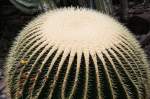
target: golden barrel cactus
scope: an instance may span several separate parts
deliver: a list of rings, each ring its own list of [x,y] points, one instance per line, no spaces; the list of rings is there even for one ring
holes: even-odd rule
[[[81,8],[63,8],[49,11],[41,15],[28,24],[21,32],[14,43],[8,56],[6,64],[6,81],[8,85],[7,89],[9,94],[12,99],[148,99],[150,95],[150,88],[149,65],[147,61],[146,57],[138,42],[126,28],[114,19],[111,17],[99,12],[87,9]]]

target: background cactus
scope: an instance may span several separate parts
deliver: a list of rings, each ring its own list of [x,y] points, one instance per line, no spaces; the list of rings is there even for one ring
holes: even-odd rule
[[[92,0],[10,0],[12,3],[13,4],[19,9],[24,12],[30,14],[32,14],[36,12],[41,12],[45,11],[44,12],[48,10],[49,9],[53,9],[59,7],[57,8],[63,7],[74,6],[78,7],[76,6],[91,8],[96,9],[104,13],[106,13],[112,15],[113,15],[113,13],[112,0],[94,0],[96,1]]]
[[[13,3],[11,4],[14,4],[17,8],[26,13],[31,14],[35,13],[36,12],[41,12],[48,9],[52,9],[56,7],[54,0],[11,0],[9,1]]]
[[[8,90],[12,99],[16,98],[19,99],[26,99],[30,98],[37,99],[87,99],[132,99],[148,99],[150,95],[148,94],[150,90],[149,66],[146,57],[143,51],[136,40],[128,30],[122,25],[112,18],[108,16],[98,12],[92,10],[86,9],[65,8],[53,10],[41,15],[35,19],[24,28],[19,35],[14,43],[12,47],[6,63],[6,81],[8,85]]]

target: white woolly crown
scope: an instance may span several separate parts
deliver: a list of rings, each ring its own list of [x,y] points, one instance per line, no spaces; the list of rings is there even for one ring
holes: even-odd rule
[[[97,13],[96,11],[85,9],[63,8],[65,9],[61,9],[47,12],[46,15],[42,15],[43,23],[41,27],[41,31],[43,35],[44,39],[45,39],[50,42],[54,42],[54,43],[59,45],[60,46],[65,46],[65,48],[85,49],[97,49],[97,48],[102,50],[103,49],[108,48],[114,44],[118,44],[120,42],[119,35],[123,34],[126,32],[127,32],[125,28],[120,25],[117,21],[110,17],[101,13]]]

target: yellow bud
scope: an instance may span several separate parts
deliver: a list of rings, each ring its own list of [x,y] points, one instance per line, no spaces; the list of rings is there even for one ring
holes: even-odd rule
[[[22,59],[20,62],[21,64],[25,65],[29,62],[27,61]]]

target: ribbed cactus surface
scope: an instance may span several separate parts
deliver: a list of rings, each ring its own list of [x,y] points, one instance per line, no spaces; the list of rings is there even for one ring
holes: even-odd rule
[[[14,43],[7,60],[6,65],[6,79],[8,86],[8,90],[12,99],[148,99],[150,95],[150,87],[149,66],[145,55],[143,51],[136,40],[128,30],[122,25],[114,19],[109,16],[92,10],[80,8],[64,8],[62,9],[58,9],[46,12],[46,13],[41,15],[28,24],[21,32]]]

